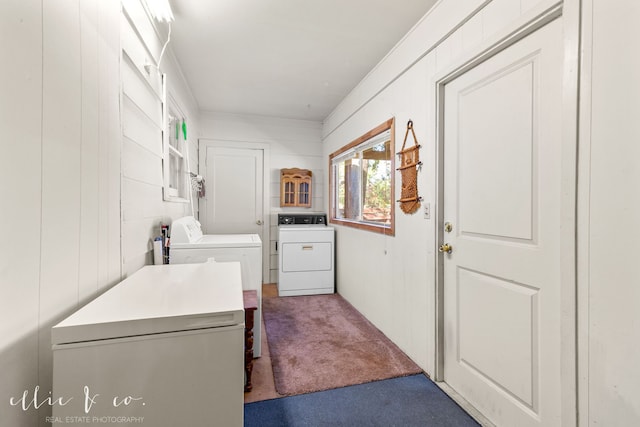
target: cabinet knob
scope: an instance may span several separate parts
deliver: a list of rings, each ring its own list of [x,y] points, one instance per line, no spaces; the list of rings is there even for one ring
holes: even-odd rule
[[[259,225],[263,225],[263,221],[261,220],[256,220],[256,224]]]

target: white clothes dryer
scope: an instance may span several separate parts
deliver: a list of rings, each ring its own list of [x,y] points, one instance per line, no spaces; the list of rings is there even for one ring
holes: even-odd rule
[[[262,255],[262,243],[258,234],[226,234],[204,235],[200,224],[193,216],[188,216],[173,221],[171,228],[169,264],[186,264],[206,262],[208,258],[212,257],[218,262],[240,261],[242,271],[242,284],[243,290],[256,290],[258,297],[258,307],[254,315],[254,357],[261,357],[261,331]]]
[[[278,262],[279,266],[278,279],[278,296],[292,296],[322,294],[330,294],[335,292],[334,243],[334,228],[326,225],[326,214],[310,213],[306,214],[278,214]]]

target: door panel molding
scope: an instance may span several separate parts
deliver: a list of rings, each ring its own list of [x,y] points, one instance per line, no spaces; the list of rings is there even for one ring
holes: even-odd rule
[[[485,314],[476,317],[462,316],[457,323],[458,351],[458,360],[478,375],[482,376],[517,402],[535,413],[538,409],[539,377],[539,326],[538,305],[539,289],[524,283],[511,281],[483,272],[458,266],[458,294],[458,306],[487,304]],[[515,343],[508,337],[498,334],[500,325],[507,318],[523,332]],[[503,372],[519,372],[517,383],[513,383]],[[493,329],[497,332],[490,336],[481,336],[481,330]],[[502,357],[495,357],[490,350],[500,348]],[[502,301],[500,306],[489,305],[493,301]],[[462,341],[471,341],[471,346]],[[465,310],[460,308],[459,312],[464,314]],[[492,298],[487,298],[488,293]]]
[[[561,280],[561,321],[562,337],[561,408],[563,425],[576,425],[577,386],[575,342],[576,338],[575,273],[576,254],[575,229],[576,184],[575,180],[577,136],[575,129],[577,125],[577,70],[566,71],[575,64],[565,61],[563,76],[563,113],[567,113],[562,129],[562,175],[561,224],[563,229],[560,241],[562,251]],[[514,24],[500,36],[486,43],[465,59],[437,76],[435,80],[436,108],[436,170],[437,208],[435,212],[436,240],[438,245],[447,238],[444,229],[444,93],[445,85],[550,23],[563,15],[563,4],[559,2]],[[436,257],[435,276],[435,333],[436,337],[434,378],[442,388],[464,407],[470,408],[468,403],[444,381],[444,254]],[[579,34],[577,19],[576,5],[569,4],[569,22],[562,22],[563,29],[569,28],[571,40],[577,39]],[[565,45],[563,51],[566,56],[569,51],[569,60],[574,60],[577,69],[577,43]],[[520,396],[513,396],[523,406],[536,411],[537,403]],[[534,247],[536,233],[532,232],[532,240],[525,241],[517,239],[511,243]],[[468,231],[467,238],[484,238]],[[532,372],[537,376],[537,367]],[[566,88],[567,81],[571,87]],[[488,420],[482,419],[489,425]]]
[[[563,2],[559,1],[540,9],[535,9],[516,20],[502,32],[496,36],[487,40],[481,44],[464,58],[436,76],[437,95],[439,95],[440,89],[445,85],[471,69],[526,37],[563,15]]]
[[[563,2],[556,2],[541,10],[535,10],[516,21],[501,34],[492,39],[487,40],[465,58],[440,74],[435,78],[436,125],[436,182],[437,200],[435,212],[436,234],[436,242],[441,242],[445,238],[444,227],[444,123],[444,89],[447,84],[476,66],[496,55],[554,20],[562,16]],[[435,274],[436,292],[435,299],[436,303],[435,336],[440,338],[436,338],[435,349],[434,380],[443,381],[444,365],[444,352],[442,344],[444,315],[442,302],[443,298],[443,255],[436,258]]]

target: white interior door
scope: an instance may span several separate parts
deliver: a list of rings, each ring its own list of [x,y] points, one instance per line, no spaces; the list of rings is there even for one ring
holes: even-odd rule
[[[200,206],[204,218],[200,219],[206,234],[234,234],[255,233],[259,234],[263,242],[263,224],[264,220],[263,183],[264,179],[263,166],[263,149],[236,148],[206,143],[201,145],[201,161],[204,159],[206,192]],[[202,160],[202,150],[206,156]]]
[[[560,265],[562,100],[563,52],[561,19],[557,19],[462,74],[444,86],[444,221],[451,224],[451,231],[443,230],[444,241],[452,246],[451,254],[443,253],[444,301],[444,381],[492,422],[500,426],[560,426],[561,352],[561,270]]]

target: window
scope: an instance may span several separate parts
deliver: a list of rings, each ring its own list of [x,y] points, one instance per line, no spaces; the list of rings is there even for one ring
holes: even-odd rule
[[[163,141],[164,141],[163,172],[164,176],[163,197],[165,201],[173,201],[184,202],[188,201],[187,168],[185,156],[188,148],[186,139],[183,130],[184,118],[177,107],[171,99],[165,103],[166,109],[166,122]]]
[[[394,119],[390,119],[330,155],[330,186],[331,190],[330,203],[331,222],[334,223],[386,234],[394,235]]]

